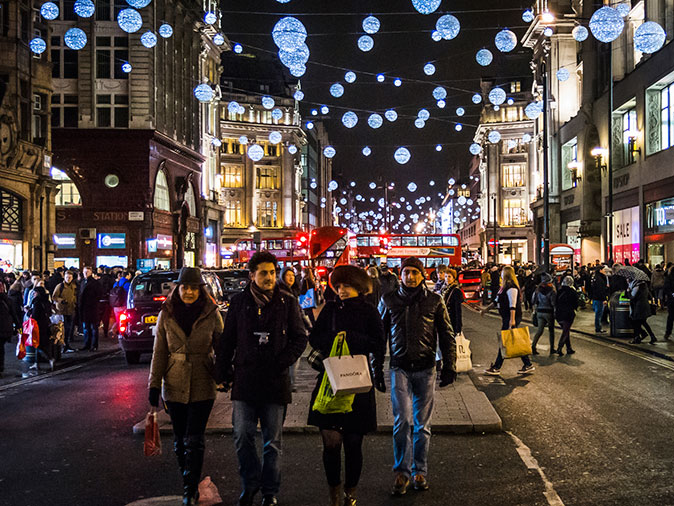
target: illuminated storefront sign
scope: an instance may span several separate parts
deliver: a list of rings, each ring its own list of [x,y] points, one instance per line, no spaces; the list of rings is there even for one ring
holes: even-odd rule
[[[652,203],[646,205],[647,227],[647,231],[650,233],[663,233],[674,232],[674,198],[670,198]]]
[[[621,210],[614,212],[613,219],[613,256],[614,261],[623,263],[626,258],[632,263],[636,263],[640,258],[640,217],[639,206]]]
[[[99,233],[97,237],[98,249],[126,249],[125,233]]]
[[[76,249],[76,233],[62,233],[60,234],[53,234],[53,242],[59,250],[66,249]]]

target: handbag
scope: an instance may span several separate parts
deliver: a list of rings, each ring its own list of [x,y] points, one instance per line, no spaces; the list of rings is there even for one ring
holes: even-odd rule
[[[339,339],[340,352],[335,356],[331,356],[323,360],[323,364],[333,392],[337,395],[342,394],[356,394],[369,392],[373,386],[367,357],[364,355],[350,355],[348,351],[344,354],[343,349],[346,345],[345,340],[345,332],[340,332],[336,339]]]
[[[144,452],[145,456],[156,456],[161,454],[161,441],[159,432],[159,428],[157,420],[157,412],[148,412],[146,416],[145,427]]]
[[[519,357],[531,354],[532,350],[531,342],[528,327],[513,328],[515,329],[501,331],[499,337],[499,344],[502,355],[505,359]]]
[[[537,312],[535,309],[532,313],[532,324],[534,327],[538,327],[538,319]]]
[[[465,338],[465,337],[462,331],[455,337],[456,345],[456,372],[467,372],[473,369],[472,364],[470,346],[470,341]]]
[[[322,375],[320,387],[313,405],[312,409],[322,414],[348,413],[351,412],[355,394],[337,394],[333,393],[326,371]],[[330,355],[331,357],[335,357],[340,353],[349,353],[348,345],[344,342],[345,332],[340,332],[334,339]]]

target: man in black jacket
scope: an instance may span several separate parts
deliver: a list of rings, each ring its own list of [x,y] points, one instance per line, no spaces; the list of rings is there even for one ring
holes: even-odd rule
[[[590,290],[589,297],[592,301],[592,304],[595,315],[595,333],[603,333],[607,332],[602,329],[602,316],[604,312],[604,309],[607,304],[607,300],[610,293],[608,279],[605,273],[606,266],[595,269],[590,282]]]
[[[289,293],[280,290],[276,283],[277,260],[271,253],[265,251],[254,254],[248,264],[251,281],[243,292],[233,297],[226,317],[223,335],[217,347],[216,380],[224,385],[224,389],[232,388],[234,438],[243,488],[239,503],[243,506],[251,505],[257,492],[261,489],[263,496],[262,506],[276,505],[280,484],[280,460],[282,428],[287,404],[291,402],[291,391],[289,369],[302,354],[307,344],[307,337],[297,299]],[[255,441],[258,419],[261,427],[264,451],[262,465],[257,453]]]
[[[452,384],[456,377],[456,351],[455,338],[446,307],[441,296],[428,290],[425,285],[423,264],[418,258],[410,257],[403,260],[401,273],[402,285],[397,291],[383,295],[379,308],[386,334],[389,340],[391,363],[391,391],[394,420],[394,470],[396,474],[393,495],[404,495],[409,487],[411,476],[416,490],[427,490],[427,462],[436,375],[436,352],[438,345],[442,354],[443,365],[440,377],[440,388]]]
[[[90,350],[96,350],[98,347],[98,325],[100,320],[99,311],[99,302],[101,297],[102,291],[100,284],[93,276],[93,269],[89,266],[84,266],[83,271],[84,279],[79,288],[79,292],[78,309],[83,328],[84,342],[83,346],[79,351]]]

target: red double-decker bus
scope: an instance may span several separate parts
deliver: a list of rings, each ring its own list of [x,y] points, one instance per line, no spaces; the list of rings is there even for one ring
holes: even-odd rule
[[[462,263],[460,236],[456,234],[392,234],[388,235],[376,234],[360,234],[356,236],[357,258],[365,260],[375,260],[379,259],[381,263],[385,263],[390,267],[399,267],[403,259],[409,257],[418,257],[429,271],[438,265],[443,264],[460,267]]]
[[[308,265],[309,260],[308,253],[309,234],[305,233],[299,233],[295,237],[269,238],[262,239],[260,245],[260,250],[265,250],[270,252],[275,255],[281,268],[290,265],[294,265],[298,263],[302,265]],[[243,264],[247,263],[257,250],[254,241],[250,239],[240,239],[235,242],[235,252],[236,262]]]
[[[327,267],[333,267],[337,265],[348,264],[351,262],[352,249],[350,244],[352,235],[346,228],[336,227],[320,227],[310,232],[309,241],[309,258],[314,266]]]

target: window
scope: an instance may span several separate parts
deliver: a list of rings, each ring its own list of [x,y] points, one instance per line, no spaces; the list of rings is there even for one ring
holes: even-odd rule
[[[521,92],[521,82],[519,81],[514,81],[510,83],[511,93],[517,93]]]
[[[189,185],[185,195],[184,199],[188,206],[189,210],[191,216],[196,216],[197,214],[196,202],[194,188],[191,182]]]
[[[257,167],[256,170],[257,176],[257,180],[256,185],[258,189],[278,189],[278,167]]]
[[[525,226],[527,223],[527,215],[522,199],[503,199],[503,210],[504,226]]]
[[[368,237],[366,236],[361,236],[357,237],[357,246],[361,247],[365,247],[368,246]]]
[[[20,38],[23,42],[28,43],[30,39],[31,30],[30,13],[28,9],[21,8],[19,13],[20,19],[20,27],[19,32]]]
[[[100,79],[128,79],[128,74],[122,71],[122,65],[127,62],[129,57],[128,46],[128,37],[124,36],[110,37],[107,36],[103,37],[96,37],[96,77]]]
[[[56,196],[55,203],[58,206],[77,206],[81,205],[81,196],[74,182],[68,177],[66,173],[56,168],[51,168],[51,174],[53,180],[57,181],[59,191]]]
[[[623,145],[623,159],[627,165],[635,162],[633,146],[638,132],[637,121],[637,114],[635,109],[630,109],[622,114]]]
[[[417,246],[417,237],[415,236],[403,236],[402,239],[402,246],[405,247],[410,247]]]
[[[51,38],[52,78],[74,79],[78,79],[78,51],[69,49],[64,43],[62,37],[56,36]]]
[[[376,237],[370,237],[369,240],[369,246],[375,247],[379,247],[380,245],[380,239],[377,235]]]
[[[578,178],[577,167],[578,149],[577,138],[575,138],[562,146],[562,190],[567,190],[576,187]]]
[[[112,127],[119,128],[128,128],[128,116],[129,112],[127,95],[96,95],[96,126],[102,128],[108,128]]]
[[[47,97],[45,94],[35,93],[33,96],[32,134],[34,143],[42,146],[46,146],[47,132],[47,112],[48,108],[47,103]]]
[[[223,180],[223,188],[243,188],[243,165],[233,165],[227,164],[223,166],[222,170]]]
[[[443,236],[442,238],[442,242],[443,246],[458,246],[459,244],[458,238],[454,236],[449,235],[447,236]]]
[[[160,169],[157,174],[155,184],[154,201],[153,201],[155,209],[166,211],[170,211],[170,199],[168,183],[165,172]]]
[[[526,164],[503,164],[503,177],[502,186],[506,188],[516,187],[520,187],[525,185],[525,176]]]
[[[74,21],[78,19],[74,11],[74,5],[76,0],[63,0],[60,7],[61,18],[64,20]]]
[[[51,99],[52,105],[52,113],[51,124],[53,128],[65,127],[66,128],[78,128],[78,95],[66,95],[54,94]]]
[[[277,214],[278,205],[276,201],[258,201],[257,212],[257,227],[277,227]]]
[[[0,190],[0,231],[7,232],[22,232],[22,209],[21,200],[14,195],[8,192]]]

